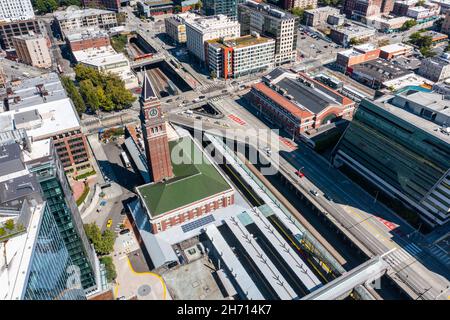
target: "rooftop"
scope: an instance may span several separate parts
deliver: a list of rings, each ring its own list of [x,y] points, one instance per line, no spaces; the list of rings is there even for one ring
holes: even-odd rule
[[[54,17],[58,20],[76,19],[88,16],[90,16],[108,14],[115,14],[115,12],[106,10],[96,9],[93,8],[81,9],[76,10],[69,7],[67,10],[63,11],[57,11],[53,13]]]
[[[344,25],[340,26],[336,26],[332,27],[332,30],[335,30],[344,34],[348,36],[357,37],[363,35],[375,34],[375,29],[370,28],[351,23],[345,23]]]
[[[74,30],[73,33],[66,33],[65,36],[67,40],[71,42],[75,41],[79,41],[88,39],[109,37],[108,33],[105,31],[101,29],[88,28],[80,31],[78,30]]]
[[[154,183],[144,185],[137,188],[138,193],[145,204],[149,215],[154,218],[165,213],[169,212],[207,198],[232,189],[232,188],[217,169],[213,166],[203,153],[190,137],[185,137],[169,142],[169,146],[172,157],[172,162],[174,177],[166,182]]]
[[[239,6],[243,6],[258,12],[263,15],[282,20],[289,19],[293,19],[297,17],[288,12],[283,10],[278,7],[265,3],[259,3],[255,1],[250,0],[246,0],[243,4],[239,4]]]
[[[82,50],[80,50],[73,52],[73,54],[77,62],[81,62],[88,61],[89,63],[98,58],[104,59],[107,57],[111,57],[117,54],[113,47],[109,45],[110,46],[106,46],[95,48],[89,48]]]
[[[446,38],[448,38],[448,35],[446,34],[431,30],[427,30],[420,35],[425,36],[430,36],[435,40]]]
[[[196,18],[192,19],[186,19],[186,24],[200,32],[205,32],[205,31],[221,29],[227,27],[240,26],[239,22],[230,18],[225,15],[220,14],[213,16],[200,16]]]
[[[369,61],[363,63],[352,66],[353,72],[359,72],[368,75],[381,82],[383,82],[405,76],[406,75],[412,73],[412,71],[399,66],[391,62],[381,59],[377,59]]]
[[[389,53],[393,53],[404,50],[413,50],[413,47],[409,45],[402,43],[393,43],[395,44],[391,44],[381,47],[380,48],[381,51]]]
[[[397,107],[387,102],[388,97],[385,97],[386,101],[380,101],[374,102],[367,100],[363,100],[363,103],[367,106],[375,106],[381,108],[390,113],[398,118],[411,124],[433,136],[447,143],[450,143],[450,135],[443,133],[439,130],[439,125],[418,116],[410,112],[399,107]]]
[[[0,90],[0,96],[8,96],[7,103],[4,102],[4,106],[5,110],[17,110],[25,107],[38,105],[67,98],[67,96],[58,75],[52,72],[36,77],[21,80],[17,85],[8,87]]]
[[[248,35],[242,37],[223,40],[221,39],[216,39],[207,41],[208,43],[215,44],[213,43],[223,46],[227,47],[240,48],[257,45],[264,43],[271,42],[275,42],[273,39],[259,36]]]

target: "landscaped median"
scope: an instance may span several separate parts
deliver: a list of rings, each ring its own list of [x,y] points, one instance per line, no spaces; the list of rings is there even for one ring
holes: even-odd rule
[[[77,206],[80,206],[85,200],[89,193],[90,189],[89,185],[86,184],[84,188],[83,193],[81,195],[76,201]]]
[[[73,178],[78,181],[78,180],[82,180],[92,175],[95,175],[96,173],[96,171],[94,170],[78,175]]]

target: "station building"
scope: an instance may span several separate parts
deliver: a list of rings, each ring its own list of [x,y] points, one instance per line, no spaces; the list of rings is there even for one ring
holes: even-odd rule
[[[312,129],[317,129],[322,125],[342,119],[351,119],[355,108],[355,102],[320,82],[303,74],[295,74],[278,68],[264,77],[262,82],[253,85],[248,98],[255,108],[257,108],[264,117],[284,128],[287,131],[293,134],[300,134]]]
[[[136,188],[141,208],[148,217],[152,233],[162,232],[169,228],[197,218],[211,214],[214,210],[232,205],[234,201],[234,189],[215,166],[201,150],[200,146],[189,136],[181,136],[174,134],[169,140],[168,129],[160,109],[160,102],[146,73],[141,98],[141,117],[142,131],[145,148],[146,167],[149,171],[151,182]]]

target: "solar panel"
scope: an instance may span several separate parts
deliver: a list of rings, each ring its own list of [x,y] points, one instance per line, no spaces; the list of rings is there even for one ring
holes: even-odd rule
[[[213,215],[211,214],[206,216],[186,224],[182,226],[181,227],[184,233],[186,233],[193,230],[201,227],[215,221],[215,219]]]

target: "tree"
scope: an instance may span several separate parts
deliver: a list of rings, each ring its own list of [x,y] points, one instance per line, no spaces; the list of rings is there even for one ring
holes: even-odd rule
[[[200,0],[195,4],[193,6],[194,10],[201,10],[203,6],[202,1]]]
[[[390,44],[390,43],[389,39],[382,39],[380,40],[379,40],[377,44],[379,46],[377,47],[382,47]]]
[[[43,14],[50,13],[54,11],[58,8],[58,4],[56,0],[36,0],[35,4],[34,5],[39,14]]]
[[[80,82],[80,93],[86,103],[91,109],[95,111],[99,110],[100,106],[100,100],[99,98],[97,89],[93,84],[91,80],[87,79]]]
[[[79,115],[86,111],[86,106],[81,95],[80,94],[77,88],[73,82],[70,78],[66,76],[61,76],[61,81],[69,97],[73,102],[76,109]]]
[[[111,256],[107,256],[105,257],[100,258],[100,262],[105,265],[106,275],[108,282],[111,282],[116,279],[117,275],[116,269]]]
[[[416,6],[422,6],[427,2],[424,0],[419,0],[416,4]]]
[[[94,223],[84,225],[85,231],[87,236],[94,246],[96,252],[100,255],[107,255],[113,251],[116,234],[112,231],[108,229],[101,233],[100,228]]]
[[[401,31],[405,31],[410,29],[416,25],[417,25],[417,24],[416,20],[411,19],[406,21],[405,21],[401,28],[400,29]]]
[[[305,9],[301,9],[303,8],[295,7],[297,8],[292,8],[291,11],[292,14],[298,16],[301,22],[303,20],[304,14]]]
[[[11,219],[7,220],[4,224],[5,228],[11,231],[12,230],[14,229],[15,224],[13,219]]]
[[[176,5],[175,7],[174,5],[174,13],[178,13],[182,11],[182,7],[180,5]]]
[[[420,50],[420,51],[423,56],[429,58],[427,57],[432,57],[436,55],[437,54],[433,51],[432,51],[430,47],[422,47]]]

